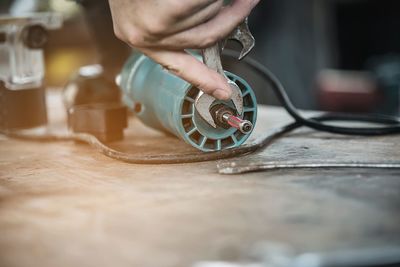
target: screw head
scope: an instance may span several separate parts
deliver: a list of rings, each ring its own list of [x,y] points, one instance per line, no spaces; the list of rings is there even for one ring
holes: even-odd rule
[[[39,25],[32,25],[25,28],[24,29],[22,33],[22,38],[24,43],[28,48],[35,49],[40,49],[44,47],[48,40],[48,34],[46,30],[43,26]]]

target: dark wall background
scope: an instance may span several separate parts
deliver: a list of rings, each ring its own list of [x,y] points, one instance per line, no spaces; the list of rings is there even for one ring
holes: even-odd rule
[[[289,95],[297,107],[311,109],[321,107],[316,79],[321,70],[327,69],[350,70],[368,70],[377,74],[378,79],[385,77],[381,83],[383,92],[390,83],[392,92],[396,91],[397,75],[395,66],[400,65],[400,1],[396,0],[273,0],[262,0],[249,18],[250,27],[256,39],[256,46],[250,55],[267,66],[275,73],[285,86]],[[119,42],[114,38],[106,38],[113,34],[109,25],[111,18],[107,8],[103,8],[100,27],[107,30],[96,35],[92,27],[87,27],[88,20],[83,19],[84,14],[89,15],[89,21],[96,21],[97,14],[94,15],[83,10],[66,21],[65,26],[61,31],[53,33],[47,51],[50,62],[55,54],[62,58],[63,51],[81,51],[75,54],[76,62],[70,66],[76,66],[81,59],[82,65],[92,61],[85,58],[85,54],[93,56],[93,46],[102,43],[100,48],[108,50],[113,47],[123,47],[119,44],[105,44],[99,41],[99,37]],[[266,104],[278,104],[274,96],[262,79],[243,67],[243,64],[228,58],[225,62],[226,68],[244,77],[255,89],[259,102]],[[97,57],[98,61],[111,62],[113,57],[113,53],[100,52]],[[12,0],[1,0],[0,9],[4,14]],[[94,6],[103,6],[107,4],[106,0],[87,0]],[[381,72],[389,63],[391,73]],[[75,38],[65,38],[73,33]],[[58,66],[68,66],[64,64],[52,64]],[[64,78],[53,79],[58,82]],[[393,102],[387,105],[397,105]],[[110,49],[121,51],[123,49]]]
[[[370,0],[366,1],[358,1],[347,3],[338,3],[335,10],[335,15],[337,22],[337,35],[340,54],[339,63],[339,67],[345,69],[365,69],[369,59],[373,57],[389,54],[400,54],[400,1],[396,0]]]

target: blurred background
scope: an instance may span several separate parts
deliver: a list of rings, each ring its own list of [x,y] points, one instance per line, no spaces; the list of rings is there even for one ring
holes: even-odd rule
[[[250,17],[250,27],[256,39],[256,46],[250,55],[271,69],[284,84],[290,97],[296,106],[303,109],[316,109],[351,112],[377,112],[394,115],[400,115],[400,33],[400,0],[262,0]],[[49,41],[46,45],[46,83],[48,87],[63,87],[79,67],[97,63],[102,64],[111,81],[116,75],[131,49],[113,36],[111,20],[106,0],[82,0],[77,2],[64,0],[1,0],[0,5],[0,13],[16,15],[33,12],[52,11],[62,12],[65,20],[62,29],[51,31]],[[265,104],[279,104],[263,80],[247,69],[245,65],[228,58],[225,62],[226,68],[245,78],[255,89],[259,102]]]

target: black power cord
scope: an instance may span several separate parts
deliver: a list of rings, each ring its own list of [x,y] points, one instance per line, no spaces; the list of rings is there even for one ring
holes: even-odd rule
[[[381,115],[346,114],[340,113],[327,113],[315,118],[305,118],[299,113],[290,100],[283,86],[274,74],[273,74],[262,64],[252,58],[246,57],[242,61],[270,84],[272,89],[280,102],[287,112],[300,124],[316,130],[337,134],[371,136],[393,134],[400,133],[400,119],[396,117]],[[391,126],[375,127],[359,127],[361,128],[335,126],[322,123],[324,121],[342,121],[365,122],[389,125]],[[238,53],[232,50],[225,49],[223,55],[237,59],[238,57]]]
[[[351,135],[364,135],[368,136],[400,133],[400,122],[399,118],[380,115],[359,115],[327,113],[316,117],[308,118],[303,117],[296,109],[291,102],[279,80],[265,67],[257,61],[247,57],[242,61],[260,75],[269,83],[283,106],[287,111],[295,120],[295,122],[273,130],[260,137],[251,143],[237,147],[219,151],[205,153],[198,151],[190,153],[180,154],[169,154],[145,155],[130,153],[126,153],[112,149],[100,141],[93,135],[85,133],[70,133],[62,135],[53,133],[45,133],[37,134],[25,133],[21,131],[0,131],[1,133],[13,138],[42,142],[63,141],[80,141],[89,144],[90,146],[106,156],[123,162],[138,164],[168,164],[189,163],[218,160],[247,155],[266,147],[279,137],[300,127],[305,126],[318,130],[333,133]],[[335,126],[324,124],[323,121],[346,121],[375,123],[389,125],[382,127],[356,128]],[[358,167],[377,168],[393,168],[385,164],[368,164],[358,163]],[[225,50],[224,55],[237,59],[237,53],[230,50]],[[394,168],[398,168],[398,165],[393,165]]]

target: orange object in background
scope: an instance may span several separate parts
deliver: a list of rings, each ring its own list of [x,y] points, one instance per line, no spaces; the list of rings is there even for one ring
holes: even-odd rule
[[[70,47],[72,48],[63,48],[52,51],[46,58],[46,81],[48,86],[57,87],[64,86],[73,73],[76,73],[78,69],[82,66],[95,62],[96,54],[88,49],[83,48]]]
[[[67,1],[73,6],[77,6],[73,13],[68,15],[64,14],[67,19],[66,19],[62,28],[58,30],[50,32],[49,41],[46,47],[45,62],[46,60],[46,85],[49,87],[63,87],[74,73],[78,71],[80,67],[87,65],[96,64],[99,60],[99,56],[92,38],[87,24],[82,11],[77,4],[72,1]]]

